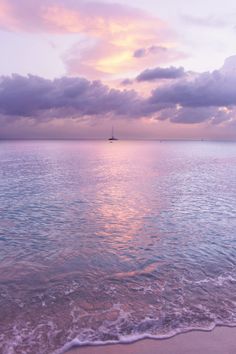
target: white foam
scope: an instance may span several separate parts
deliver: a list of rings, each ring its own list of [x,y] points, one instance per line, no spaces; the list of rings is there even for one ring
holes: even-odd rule
[[[213,330],[217,326],[236,327],[236,323],[234,324],[225,325],[221,323],[213,323],[207,327],[198,327],[180,328],[169,332],[169,333],[165,334],[153,335],[149,333],[126,335],[125,336],[121,335],[118,340],[114,340],[102,341],[98,340],[94,341],[82,341],[76,338],[71,341],[67,343],[61,348],[53,352],[52,354],[64,354],[69,350],[75,347],[94,346],[102,346],[114,344],[129,344],[145,339],[154,339],[159,340],[168,339],[182,333],[187,333],[193,331],[200,331],[209,332]]]

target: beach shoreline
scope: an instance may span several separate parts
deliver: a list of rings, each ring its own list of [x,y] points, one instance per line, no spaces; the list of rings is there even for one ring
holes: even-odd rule
[[[236,354],[236,327],[231,327],[217,326],[214,330],[210,331],[193,330],[188,332],[179,334],[167,339],[144,339],[128,344],[113,344],[92,346],[74,347],[65,353],[70,354],[147,354]]]

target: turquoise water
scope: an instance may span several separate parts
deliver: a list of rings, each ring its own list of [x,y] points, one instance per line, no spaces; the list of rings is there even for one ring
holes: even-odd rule
[[[43,354],[61,352],[72,343],[83,344],[128,341],[149,336],[160,338],[193,329],[210,329],[219,324],[236,325],[236,143],[224,142],[140,142],[119,141],[112,143],[105,141],[6,141],[0,144],[0,339],[4,354],[17,353]]]

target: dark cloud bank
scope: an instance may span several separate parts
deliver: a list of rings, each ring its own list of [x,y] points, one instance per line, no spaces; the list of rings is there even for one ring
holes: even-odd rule
[[[78,118],[82,117],[115,116],[129,119],[133,118],[150,117],[162,120],[168,119],[173,122],[182,123],[198,123],[206,121],[216,124],[234,119],[236,102],[236,57],[230,57],[220,70],[200,74],[186,75],[184,69],[171,67],[166,69],[159,68],[151,70],[147,70],[140,74],[137,80],[169,79],[160,86],[153,90],[148,98],[141,97],[135,90],[125,90],[111,89],[99,81],[92,81],[82,78],[60,78],[53,81],[30,75],[26,77],[15,75],[10,77],[2,76],[0,80],[0,112],[2,123],[27,117],[37,121],[55,119]]]
[[[50,115],[54,115],[59,118],[73,115],[77,117],[86,116],[102,115],[112,113],[116,115],[122,115],[129,116],[136,115],[136,110],[135,106],[139,104],[140,99],[135,91],[123,91],[112,89],[98,81],[91,82],[83,78],[70,78],[66,77],[53,80],[53,81],[30,75],[26,78],[18,75],[14,75],[10,77],[1,77],[0,82],[0,113],[5,116],[24,117],[38,117],[45,116],[45,112]]]

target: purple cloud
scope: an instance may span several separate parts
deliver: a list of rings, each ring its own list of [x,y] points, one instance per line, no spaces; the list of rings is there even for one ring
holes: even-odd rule
[[[236,75],[233,76],[225,75],[220,71],[213,71],[215,72],[201,74],[192,80],[184,79],[176,83],[158,88],[154,90],[150,98],[150,102],[154,104],[160,102],[165,103],[170,105],[174,104],[178,104],[182,106],[191,107],[230,106],[236,104],[235,83],[236,85]]]
[[[133,56],[133,57],[138,58],[142,58],[147,56],[151,54],[157,54],[162,53],[167,51],[167,48],[162,46],[151,46],[147,48],[140,48],[134,51]]]
[[[174,111],[172,117],[171,115],[170,121],[176,123],[186,123],[191,124],[200,123],[210,119],[213,119],[214,117],[217,113],[217,109],[211,107],[204,108],[206,107],[199,107],[198,109],[186,107]]]
[[[121,85],[126,86],[131,85],[133,82],[133,80],[126,78],[128,79],[124,79],[121,83]]]
[[[143,48],[142,48],[135,50],[135,51],[133,55],[135,58],[140,58],[145,56],[146,54],[146,50]]]
[[[19,75],[13,75],[12,77],[0,77],[0,114],[7,116],[32,117],[42,117],[45,112],[49,114],[53,111],[55,116],[64,117],[73,115],[76,117],[112,114],[117,115],[136,116],[138,111],[138,107],[143,100],[138,95],[135,91],[129,90],[120,90],[112,89],[98,81],[92,81],[82,78],[69,78],[65,77],[60,79],[48,80],[35,76],[30,75],[26,78]]]
[[[159,79],[175,79],[183,77],[185,74],[184,68],[180,67],[179,68],[173,67],[172,66],[168,68],[162,68],[158,67],[153,69],[147,69],[142,72],[137,76],[136,80],[140,82],[143,81],[153,81]]]
[[[235,111],[236,101],[236,93],[235,89],[236,81],[236,55],[227,59],[223,67],[219,70],[198,74],[190,75],[181,79],[176,82],[167,83],[153,90],[151,95],[148,99],[149,104],[148,107],[152,106],[153,110],[159,111],[157,119],[164,120],[168,119],[172,122],[179,123],[186,123],[190,124],[208,121],[213,124],[219,124],[225,121],[230,121],[236,117]]]
[[[193,124],[207,121],[215,125],[224,122],[232,122],[236,116],[236,57],[230,57],[225,63],[222,69],[212,72],[184,76],[177,81],[169,81],[154,89],[148,97],[143,97],[134,90],[125,90],[113,89],[99,81],[90,81],[84,78],[71,78],[65,77],[53,80],[48,80],[35,76],[23,77],[19,75],[8,77],[4,76],[0,77],[0,113],[1,121],[15,121],[19,119],[33,120],[37,122],[58,119],[83,119],[87,117],[94,119],[98,117],[118,117],[122,119],[155,118],[161,120],[168,120],[175,123],[182,123]]]

